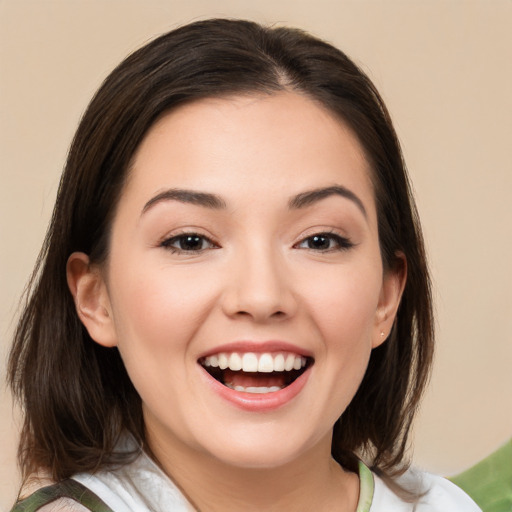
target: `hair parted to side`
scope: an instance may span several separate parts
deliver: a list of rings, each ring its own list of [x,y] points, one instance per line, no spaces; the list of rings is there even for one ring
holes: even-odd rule
[[[58,481],[73,474],[127,462],[129,455],[115,453],[115,446],[122,432],[129,431],[143,446],[145,439],[141,401],[129,379],[117,349],[102,347],[92,340],[78,318],[66,280],[66,261],[73,251],[87,252],[92,262],[101,264],[108,258],[110,226],[134,154],[149,128],[165,113],[182,104],[203,98],[236,94],[268,94],[288,90],[308,96],[347,123],[359,139],[371,165],[377,210],[380,245],[385,270],[398,264],[397,253],[403,253],[407,261],[407,282],[394,328],[388,340],[373,351],[365,377],[353,401],[335,425],[332,452],[335,459],[348,469],[355,469],[356,456],[363,456],[375,470],[390,476],[402,470],[410,425],[429,375],[433,350],[433,324],[430,285],[420,227],[397,137],[384,103],[368,77],[344,54],[332,46],[301,31],[288,28],[268,28],[249,21],[212,19],[184,26],[157,38],[128,57],[109,75],[92,100],[79,125],[69,153],[48,232],[27,291],[27,301],[18,324],[9,361],[8,380],[25,413],[18,456],[24,479],[42,469]]]

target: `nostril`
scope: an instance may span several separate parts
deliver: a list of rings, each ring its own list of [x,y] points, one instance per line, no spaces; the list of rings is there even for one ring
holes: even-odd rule
[[[254,320],[258,321],[262,320],[261,315],[259,315],[255,313],[251,313],[247,311],[241,310],[236,313],[236,316],[241,317],[243,318],[248,317],[254,318]],[[270,314],[269,316],[265,316],[265,318],[271,319],[275,319],[275,320],[284,318],[288,315],[284,312],[280,310]]]
[[[238,289],[234,287],[232,289],[228,289],[221,302],[221,306],[224,313],[228,316],[233,318],[246,319],[250,318],[257,322],[262,322],[270,319],[277,320],[282,320],[286,317],[293,316],[296,306],[295,299],[291,299],[291,294],[283,294],[279,296],[270,290],[246,289]]]

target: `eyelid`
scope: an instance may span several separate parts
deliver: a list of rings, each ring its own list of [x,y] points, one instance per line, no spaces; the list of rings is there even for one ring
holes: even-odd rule
[[[341,234],[335,230],[331,229],[317,229],[310,233],[301,235],[300,239],[294,244],[294,248],[301,249],[300,245],[315,237],[316,236],[329,238],[336,241],[337,246],[332,248],[324,249],[304,248],[304,249],[319,253],[337,252],[346,251],[352,249],[356,244],[350,240],[350,238]]]
[[[183,228],[176,232],[171,233],[167,235],[158,243],[158,247],[161,247],[174,253],[191,254],[200,254],[207,250],[220,248],[220,246],[212,237],[201,232],[201,230],[197,228]],[[209,246],[209,247],[193,250],[181,249],[173,246],[172,243],[187,236],[190,237],[197,237],[203,239]]]

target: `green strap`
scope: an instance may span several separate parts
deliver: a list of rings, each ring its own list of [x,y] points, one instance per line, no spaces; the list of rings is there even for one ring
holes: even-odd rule
[[[358,503],[357,507],[356,512],[369,512],[372,504],[374,491],[374,480],[373,475],[371,471],[363,462],[359,461],[358,466],[359,466],[359,470],[360,490]]]
[[[70,479],[60,482],[40,489],[25,499],[18,501],[10,512],[35,512],[45,505],[60,498],[69,498],[79,503],[92,512],[115,512],[103,502],[103,501],[90,490],[77,481]]]

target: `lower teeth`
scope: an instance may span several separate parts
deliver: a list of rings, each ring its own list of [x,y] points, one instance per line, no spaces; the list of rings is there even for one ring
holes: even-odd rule
[[[284,388],[279,386],[263,387],[253,387],[235,386],[231,384],[224,384],[231,389],[242,392],[257,394],[261,394],[272,393],[280,390]]]

